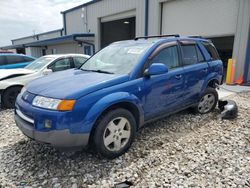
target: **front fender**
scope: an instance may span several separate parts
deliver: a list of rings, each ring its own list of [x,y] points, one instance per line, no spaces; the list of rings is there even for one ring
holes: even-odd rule
[[[126,102],[133,104],[138,109],[140,116],[139,125],[142,125],[144,121],[144,115],[142,105],[140,101],[135,95],[127,93],[128,92],[115,92],[117,93],[113,93],[106,96],[97,101],[90,109],[85,117],[84,121],[85,123],[85,130],[91,131],[93,126],[97,119],[102,113],[104,111],[111,106],[117,104],[117,103]]]
[[[0,90],[5,90],[10,87],[17,86],[21,86],[24,85],[19,82],[14,82],[4,81],[0,81]]]

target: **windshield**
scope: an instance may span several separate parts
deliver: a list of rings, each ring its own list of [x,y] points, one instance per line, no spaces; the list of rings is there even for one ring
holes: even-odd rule
[[[50,62],[56,58],[57,57],[41,57],[37,59],[25,67],[25,69],[34,70],[32,71],[37,71],[41,69],[45,66]]]
[[[125,45],[126,44],[121,44],[117,43],[119,44],[114,44],[107,47],[102,50],[96,54],[84,63],[81,67],[82,70],[89,71],[93,71],[106,73],[115,74],[126,74],[130,73],[139,60],[150,46],[152,44],[150,43],[136,43],[138,44],[133,43],[133,44],[129,43]]]

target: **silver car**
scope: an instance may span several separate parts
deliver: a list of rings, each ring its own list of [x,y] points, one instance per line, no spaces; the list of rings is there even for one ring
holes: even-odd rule
[[[50,74],[54,72],[61,71],[73,68],[78,68],[91,56],[79,54],[59,54],[57,55],[47,55],[39,58],[34,61],[30,64],[23,68],[15,69],[0,69],[0,95],[1,107],[10,108],[14,108],[16,98],[19,93],[24,85],[33,80],[40,77]]]

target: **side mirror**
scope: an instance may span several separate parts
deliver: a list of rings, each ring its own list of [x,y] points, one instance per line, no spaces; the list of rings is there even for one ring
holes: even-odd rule
[[[44,69],[42,73],[44,74],[42,75],[48,75],[52,73],[53,71],[50,69]]]
[[[161,63],[153,63],[149,68],[145,70],[144,75],[145,76],[158,75],[163,74],[168,72],[168,70],[167,66]]]

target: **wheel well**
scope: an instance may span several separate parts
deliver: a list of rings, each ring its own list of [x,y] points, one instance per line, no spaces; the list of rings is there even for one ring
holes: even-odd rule
[[[4,89],[3,93],[7,91],[8,89],[17,87],[21,87],[21,88],[25,86],[22,85],[12,85],[14,86],[10,86],[5,89]]]
[[[25,86],[22,85],[12,85],[14,86],[10,86],[3,90],[3,96],[4,94],[8,89],[17,87],[21,87],[21,88]]]
[[[91,131],[90,136],[90,143],[92,143],[91,140],[92,140],[94,135],[95,129],[97,125],[103,116],[109,112],[110,111],[115,109],[122,108],[127,110],[132,113],[132,114],[134,117],[136,121],[137,130],[139,128],[140,120],[140,116],[138,108],[133,104],[128,102],[119,102],[121,103],[117,103],[112,105],[105,109],[97,119]]]
[[[219,85],[219,81],[217,79],[213,79],[209,81],[208,86],[209,87],[216,88],[216,85]]]
[[[14,86],[10,86],[3,90],[1,100],[0,102],[2,107],[4,107],[4,97],[2,96],[4,96],[6,91],[12,88],[18,87],[22,88],[24,86],[22,85],[12,85]]]

